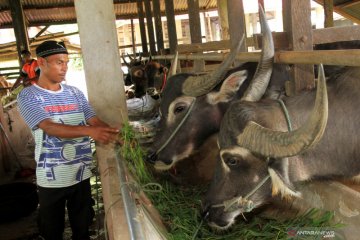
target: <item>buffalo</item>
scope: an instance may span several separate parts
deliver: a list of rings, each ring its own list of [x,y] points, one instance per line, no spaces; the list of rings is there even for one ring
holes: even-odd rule
[[[234,102],[229,108],[222,121],[218,139],[219,153],[217,165],[213,179],[205,198],[204,209],[209,225],[217,229],[226,229],[232,225],[238,215],[263,205],[274,196],[289,197],[302,195],[297,190],[298,184],[312,180],[318,180],[344,178],[359,178],[360,172],[360,151],[358,147],[360,143],[358,123],[360,119],[359,103],[360,105],[360,68],[345,68],[342,73],[329,78],[326,84],[322,66],[320,68],[317,90],[307,91],[292,97],[285,97],[280,101],[265,99],[258,101],[250,101],[242,99]]]
[[[161,119],[159,125],[152,149],[149,153],[147,160],[154,165],[155,169],[164,171],[171,169],[176,165],[178,166],[181,162],[191,158],[191,161],[206,161],[209,167],[205,168],[207,178],[203,181],[211,180],[213,169],[211,166],[214,161],[211,159],[201,159],[193,157],[201,151],[211,152],[217,152],[216,144],[209,143],[208,139],[217,139],[213,136],[218,133],[221,121],[231,102],[241,97],[244,93],[246,89],[253,89],[253,94],[250,98],[255,101],[259,100],[263,95],[269,83],[269,77],[272,73],[271,83],[270,83],[276,98],[283,91],[284,81],[288,78],[289,74],[285,65],[276,64],[272,67],[274,53],[274,49],[271,32],[268,26],[263,12],[260,12],[261,26],[263,34],[263,43],[262,56],[259,64],[250,62],[228,70],[235,58],[241,44],[240,40],[237,49],[232,49],[221,65],[212,73],[205,75],[199,75],[187,73],[183,73],[175,75],[168,79],[168,82],[163,91],[160,106]],[[213,148],[207,148],[204,143]],[[250,81],[254,78],[255,81]],[[190,172],[186,170],[183,172]]]
[[[134,95],[137,99],[143,97],[146,93],[150,91],[150,95],[154,94],[161,91],[165,85],[168,72],[168,67],[164,66],[164,65],[157,61],[152,60],[150,56],[149,61],[142,61],[140,55],[139,59],[137,58],[132,58],[128,55],[131,59],[130,63],[127,63],[123,55],[122,57],[124,62],[128,68],[129,73],[127,75],[125,79],[125,85],[128,86],[134,85]]]

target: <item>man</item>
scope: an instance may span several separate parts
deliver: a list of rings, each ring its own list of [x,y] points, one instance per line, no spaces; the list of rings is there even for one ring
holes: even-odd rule
[[[91,194],[90,183],[92,156],[89,137],[101,143],[106,144],[115,140],[119,129],[111,128],[97,117],[81,91],[74,87],[62,84],[68,69],[68,52],[64,45],[55,41],[45,41],[37,47],[36,52],[41,73],[37,83],[21,91],[18,96],[18,102],[21,114],[32,131],[35,139],[35,159],[37,163],[36,174],[39,193],[40,210],[39,215],[39,227],[40,235],[47,240],[62,239],[64,228],[65,205],[66,205],[73,234],[72,239],[79,240],[89,239],[89,229],[91,214]]]
[[[22,50],[21,55],[23,62],[24,63],[21,72],[20,70],[20,75],[15,82],[12,88],[11,87],[11,91],[17,88],[21,83],[22,81],[24,86],[27,86],[36,82],[40,74],[40,69],[38,66],[37,60],[31,58],[31,52],[27,50]]]

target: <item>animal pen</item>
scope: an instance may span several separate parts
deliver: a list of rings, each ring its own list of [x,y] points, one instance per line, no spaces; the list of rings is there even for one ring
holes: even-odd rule
[[[323,29],[312,29],[310,14],[310,1],[298,0],[283,0],[283,18],[284,32],[273,32],[275,50],[275,63],[291,64],[289,70],[292,77],[285,86],[287,95],[293,95],[304,89],[313,88],[315,84],[313,70],[313,64],[353,66],[360,66],[360,49],[342,50],[313,50],[313,45],[354,40],[360,40],[360,29],[359,25],[340,27],[331,27],[331,14],[326,14],[326,21],[330,25]],[[75,3],[76,14],[79,27],[89,99],[100,118],[114,126],[119,126],[128,120],[124,92],[116,90],[123,88],[123,83],[118,80],[121,75],[117,40],[114,33],[115,28],[112,1],[78,0]],[[120,153],[117,147],[110,145],[96,145],[106,214],[105,218],[110,239],[165,239],[167,235],[162,219],[145,192],[132,186],[137,176],[133,176]],[[335,212],[335,221],[341,221],[346,225],[341,230],[346,239],[357,239],[360,232],[359,186],[348,182],[315,182],[304,185],[301,191],[303,196],[291,202],[292,208],[305,212],[308,208],[317,208]],[[173,59],[175,52],[179,53],[178,57],[180,61],[187,60],[196,62],[193,67],[202,72],[210,71],[214,66],[204,65],[202,61],[223,61],[227,52],[245,32],[244,12],[242,0],[232,0],[224,1],[218,0],[218,8],[225,8],[221,4],[233,7],[227,8],[230,39],[215,42],[199,43],[194,40],[192,44],[177,45],[175,37],[170,35],[170,54],[166,55],[154,55],[152,59]],[[10,136],[11,142],[17,142],[16,149],[22,146],[29,137],[30,132],[26,130],[19,130],[11,133],[5,123],[11,118],[21,119],[16,109],[9,106],[2,106],[0,110],[1,123],[5,126],[3,131]],[[260,52],[247,52],[246,48],[251,46],[257,49],[261,49],[262,36],[258,34],[246,39],[241,51],[236,58],[239,62],[257,62],[260,57]],[[7,152],[9,156],[14,155],[1,130],[0,132],[1,153]],[[324,3],[325,13],[335,7],[337,0],[332,1],[316,1]],[[26,129],[25,124],[19,119],[16,129]],[[192,13],[195,8],[188,8],[190,19],[199,12]],[[175,15],[168,9],[166,13],[169,19]],[[165,6],[172,6],[171,1],[165,0]],[[98,46],[103,46],[102,50],[98,52]],[[105,59],[101,64],[97,59]],[[92,34],[97,31],[105,34]],[[258,0],[259,4],[264,4],[262,0]],[[169,27],[169,35],[173,34]],[[193,232],[194,240],[197,232]],[[354,19],[358,24],[360,19]]]

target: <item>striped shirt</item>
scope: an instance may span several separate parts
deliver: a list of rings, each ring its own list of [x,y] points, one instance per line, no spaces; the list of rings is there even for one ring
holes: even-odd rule
[[[37,163],[36,173],[37,179],[37,184],[42,187],[65,187],[73,185],[91,176],[91,172],[92,154],[89,137],[83,137],[67,139],[48,135],[41,129],[37,126],[40,122],[46,119],[50,119],[54,122],[69,125],[85,125],[88,120],[96,115],[82,92],[77,88],[70,86],[61,84],[61,89],[58,91],[52,91],[44,89],[35,84],[22,90],[17,97],[20,113],[32,131],[35,141],[35,159]]]

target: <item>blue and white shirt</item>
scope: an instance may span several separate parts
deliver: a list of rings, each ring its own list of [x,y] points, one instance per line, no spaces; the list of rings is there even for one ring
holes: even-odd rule
[[[35,141],[35,159],[37,163],[36,175],[37,177],[37,184],[42,187],[65,187],[73,185],[91,176],[92,154],[89,137],[83,137],[67,139],[47,135],[43,130],[38,127],[38,124],[45,119],[50,119],[55,122],[70,125],[85,125],[88,120],[96,115],[82,92],[75,87],[61,84],[61,89],[58,91],[52,91],[42,88],[35,84],[23,89],[19,94],[17,99],[20,112],[25,121],[32,131]]]

